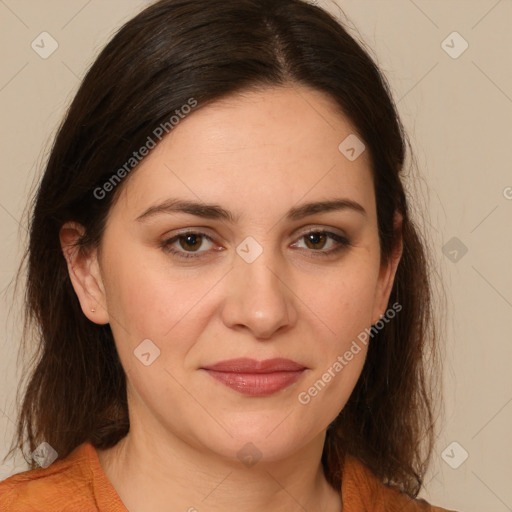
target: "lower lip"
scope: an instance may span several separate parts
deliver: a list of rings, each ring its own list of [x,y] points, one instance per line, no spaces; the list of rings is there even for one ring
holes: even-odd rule
[[[272,394],[285,388],[297,381],[305,370],[293,371],[283,371],[268,373],[245,373],[225,372],[209,370],[204,370],[212,377],[228,387],[244,394],[256,396],[263,396]]]

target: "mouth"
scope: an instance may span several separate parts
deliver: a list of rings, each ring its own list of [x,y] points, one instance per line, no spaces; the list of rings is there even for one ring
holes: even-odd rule
[[[213,378],[230,388],[244,394],[254,396],[266,396],[277,392],[289,386],[297,381],[302,375],[307,368],[291,360],[279,358],[260,361],[246,358],[223,361],[213,365],[202,368]]]

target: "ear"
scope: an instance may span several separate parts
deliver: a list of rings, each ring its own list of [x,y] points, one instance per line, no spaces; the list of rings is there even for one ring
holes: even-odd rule
[[[85,233],[84,227],[76,222],[66,222],[60,229],[59,236],[62,250],[67,263],[69,275],[74,289],[80,302],[82,310],[87,318],[93,322],[99,324],[105,324],[109,323],[109,319],[106,304],[106,296],[99,265],[97,251],[97,249],[85,250],[76,245],[81,236]]]
[[[376,296],[374,304],[373,319],[372,325],[376,323],[385,313],[388,306],[389,299],[393,285],[398,265],[402,255],[403,249],[402,225],[403,217],[397,211],[394,216],[394,230],[396,239],[394,247],[387,263],[381,266],[377,285]]]

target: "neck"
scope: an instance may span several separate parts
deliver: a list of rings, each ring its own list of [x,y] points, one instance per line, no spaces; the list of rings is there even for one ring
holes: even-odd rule
[[[285,460],[271,461],[261,460],[252,465],[244,465],[240,461],[226,460],[213,453],[199,450],[183,440],[166,433],[165,443],[160,435],[143,428],[135,422],[131,424],[129,434],[113,447],[107,450],[98,450],[98,456],[103,469],[128,510],[139,512],[167,512],[171,510],[181,510],[191,512],[227,512],[243,510],[247,512],[288,512],[302,510],[313,510],[325,512],[339,512],[341,508],[340,494],[327,483],[321,463],[321,455],[326,432],[321,433],[308,444]]]

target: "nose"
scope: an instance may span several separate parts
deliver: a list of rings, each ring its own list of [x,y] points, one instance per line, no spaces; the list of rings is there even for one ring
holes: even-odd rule
[[[241,330],[248,330],[254,338],[261,340],[267,340],[272,338],[279,329],[283,331],[292,327],[297,322],[297,313],[294,294],[287,281],[283,267],[278,265],[277,260],[268,256],[266,250],[253,263],[248,263],[237,256],[234,263],[234,267],[227,277],[228,281],[227,286],[228,292],[222,313],[222,317],[225,325],[232,329]]]

